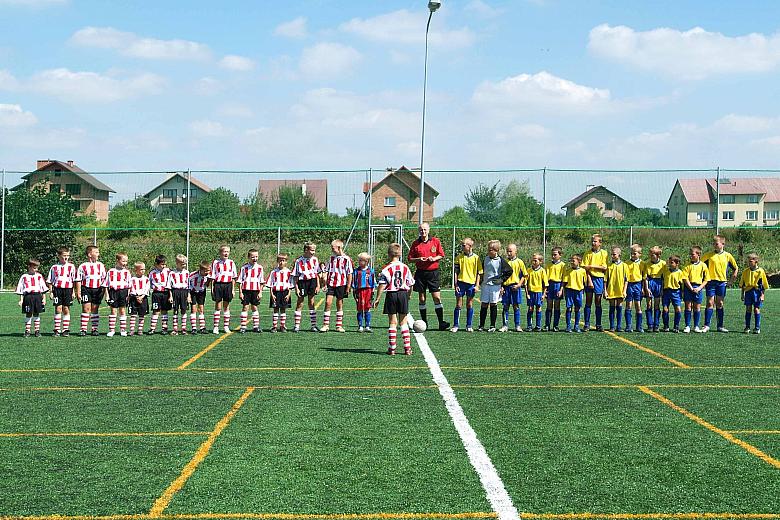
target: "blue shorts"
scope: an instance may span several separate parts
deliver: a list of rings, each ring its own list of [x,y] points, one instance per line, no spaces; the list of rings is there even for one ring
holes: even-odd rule
[[[549,285],[547,289],[547,300],[560,300],[564,298],[558,296],[558,291],[560,291],[563,282],[557,281],[549,281]]]
[[[535,307],[541,307],[543,302],[543,292],[536,292],[528,291],[527,304],[530,307],[534,306]]]
[[[639,281],[640,282],[628,282],[627,291],[626,302],[631,302],[636,301],[641,302],[642,298],[643,288],[643,282]]]
[[[520,289],[512,289],[511,286],[504,286],[504,292],[502,298],[502,303],[504,306],[515,305],[520,305],[522,301],[522,297],[523,291]]]
[[[661,298],[663,293],[663,278],[648,278],[648,287],[652,298]]]
[[[686,287],[683,288],[683,298],[686,303],[689,302],[701,304],[703,300],[703,295],[705,291],[703,290],[696,293],[690,290]],[[690,284],[695,288],[699,286],[699,284]]]
[[[761,297],[762,292],[758,289],[753,289],[745,292],[744,297],[744,302],[746,306],[752,306],[756,308],[761,308],[762,304]]]
[[[582,307],[583,296],[583,292],[575,289],[571,289],[565,288],[565,295],[566,307],[569,308],[575,307],[578,308]]]
[[[604,277],[592,277],[593,287],[594,288],[586,287],[586,293],[592,293],[598,295],[604,295]]]
[[[457,297],[464,297],[472,298],[475,296],[476,288],[476,284],[471,284],[466,282],[458,281],[456,285],[455,292]]]
[[[708,299],[715,296],[725,297],[726,293],[727,286],[727,282],[721,281],[712,280],[707,283],[706,291]]]
[[[681,303],[681,291],[678,289],[664,289],[662,297],[662,303],[664,307],[680,307]]]

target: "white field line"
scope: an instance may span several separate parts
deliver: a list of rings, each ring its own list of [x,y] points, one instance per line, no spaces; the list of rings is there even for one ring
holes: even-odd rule
[[[437,386],[453,423],[467,452],[469,460],[477,473],[493,510],[497,513],[499,520],[518,520],[520,517],[497,471],[483,445],[478,438],[456,397],[455,393],[442,371],[437,359],[429,346],[424,334],[414,333],[415,338]]]

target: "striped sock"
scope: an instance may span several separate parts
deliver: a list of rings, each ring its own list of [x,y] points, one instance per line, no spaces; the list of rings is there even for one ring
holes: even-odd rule
[[[123,315],[119,317],[120,329],[121,332],[126,332],[127,326],[127,315]]]
[[[54,315],[54,332],[60,332],[61,328],[61,321],[62,317],[59,313]]]
[[[277,328],[279,319],[279,313],[275,312],[273,313],[272,322],[272,326],[275,330]]]
[[[130,320],[130,324],[129,331],[130,335],[133,335],[136,329],[137,317],[136,315],[131,315]]]
[[[281,312],[280,315],[280,325],[282,329],[286,328],[286,316],[287,318],[286,312]]]
[[[214,329],[219,327],[220,319],[220,311],[216,309],[213,313],[213,325]]]
[[[392,327],[388,328],[388,347],[390,351],[395,351],[397,344],[397,329]]]
[[[40,330],[40,316],[36,316],[35,318],[34,316],[34,330],[37,334]]]
[[[159,318],[159,314],[153,314],[151,317],[151,323],[150,332],[155,332],[157,327],[157,325]]]
[[[337,311],[336,316],[336,327],[339,328],[343,327],[343,311]]]
[[[260,315],[259,311],[253,311],[252,317],[253,321],[253,326],[255,329],[259,329],[260,325]]]
[[[166,331],[168,330],[169,326],[169,318],[168,314],[164,314],[163,316],[162,314],[162,329]]]
[[[311,310],[309,311],[311,326],[314,327],[317,325],[317,311],[315,310]]]
[[[91,313],[91,319],[92,331],[97,331],[99,327],[99,322],[100,318],[99,314],[95,313]]]
[[[229,311],[225,311],[223,314],[223,319],[224,327],[229,328],[230,326],[231,315]]]
[[[299,328],[301,323],[302,317],[302,312],[297,310],[295,311],[294,312],[294,324],[295,328]]]
[[[198,316],[200,328],[203,329],[205,329],[206,325],[205,315],[204,313],[200,313]]]
[[[25,318],[25,333],[28,334],[31,332],[32,317],[29,318]]]
[[[70,327],[70,314],[64,314],[62,318],[62,331],[69,331]]]
[[[329,326],[330,322],[330,317],[331,315],[330,311],[325,311],[323,314],[323,326],[325,327]]]
[[[246,329],[247,324],[248,320],[248,314],[245,310],[240,313],[240,327],[242,330]]]
[[[89,322],[90,318],[90,314],[88,313],[83,313],[82,311],[80,318],[81,331],[86,332]]]
[[[401,326],[401,330],[404,348],[405,352],[411,352],[411,336],[410,331],[408,325],[405,324]]]
[[[117,317],[113,314],[109,316],[109,332],[115,332]]]
[[[197,321],[198,317],[197,313],[193,312],[190,315],[190,326],[192,331],[195,331],[197,328]]]

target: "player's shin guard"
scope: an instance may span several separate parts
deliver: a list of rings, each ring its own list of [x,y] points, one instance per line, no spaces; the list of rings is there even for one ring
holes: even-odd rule
[[[199,320],[199,324],[201,329],[205,329],[206,325],[205,315],[204,313],[200,313],[198,316]]]
[[[35,316],[33,319],[34,332],[39,334],[40,330],[40,325],[41,321],[40,316]]]
[[[369,328],[371,327],[372,314],[371,310],[367,310],[369,311],[365,311],[365,326]]]
[[[329,327],[330,322],[331,312],[326,310],[323,314],[323,326],[325,327]]]
[[[32,323],[32,317],[28,317],[26,318],[25,319],[25,334],[28,335],[31,333]]]
[[[639,311],[636,311],[636,330],[639,331],[643,331],[643,315],[641,310],[637,310]],[[630,316],[630,312],[629,310],[629,314]]]
[[[625,310],[625,316],[624,314],[626,330],[631,330],[632,326],[632,314],[631,310],[630,305],[628,305]],[[637,321],[638,321],[637,325],[639,326],[639,320],[642,312],[638,312],[637,315]]]
[[[527,322],[527,328],[532,330],[533,326],[532,319],[533,321],[534,312],[533,307],[529,307],[526,314]]]
[[[567,307],[565,315],[565,319],[566,329],[568,330],[572,330],[571,324],[572,314],[572,309]]]
[[[123,315],[119,317],[120,331],[122,333],[126,333],[127,327],[127,315]]]
[[[453,311],[453,326],[455,327],[459,327],[459,321],[461,309],[461,307],[457,306],[456,306]]]
[[[316,327],[317,323],[317,311],[313,309],[309,311],[309,315],[310,319],[311,327]]]
[[[580,316],[580,308],[575,307],[574,320],[574,328],[577,329],[579,328]]]
[[[615,317],[616,307],[611,305],[610,304],[609,311],[609,325],[610,329],[614,329],[615,327]]]
[[[363,326],[363,311],[358,311],[357,314],[357,322],[358,326],[362,328]]]
[[[193,331],[197,330],[198,326],[197,321],[198,315],[194,312],[193,311],[190,315],[190,327],[192,331]]]
[[[280,311],[280,326],[282,329],[286,329],[286,317],[287,319],[286,311]]]
[[[536,328],[539,329],[541,328],[542,320],[542,313],[541,309],[540,309],[536,311]]]
[[[692,316],[692,311],[686,309],[684,312],[685,322],[685,326],[690,328]]]
[[[509,323],[509,309],[506,305],[502,307],[502,326],[507,327],[508,327]]]
[[[713,308],[707,308],[705,311],[705,326],[709,327],[711,323],[714,310]]]
[[[145,321],[146,317],[144,316],[139,316],[138,321],[138,331],[139,333],[142,332],[145,326]]]
[[[487,316],[487,307],[483,306],[480,307],[479,324],[479,328],[484,328],[485,323]]]
[[[164,331],[168,331],[169,327],[169,315],[167,314],[163,314],[162,317],[162,330]]]
[[[591,314],[592,309],[590,305],[589,305],[585,307],[584,312],[584,327],[586,330],[590,328]]]
[[[756,309],[755,312],[754,316],[755,324],[755,329],[760,329],[761,327],[761,314],[759,309]]]
[[[253,328],[255,329],[259,329],[260,327],[260,315],[259,311],[253,311],[252,316],[253,324]]]
[[[596,319],[595,318],[596,323],[596,327],[601,327],[602,325],[602,306],[600,305],[596,305],[595,307]]]
[[[396,348],[397,344],[397,329],[394,327],[388,327],[388,349],[394,352]]]
[[[518,307],[514,309],[514,314],[513,319],[514,317],[514,323],[515,327],[517,327],[521,325],[521,313],[519,307]]]
[[[62,332],[69,331],[70,327],[70,314],[64,314],[62,318]]]
[[[411,336],[409,328],[406,323],[401,326],[401,331],[404,348],[405,353],[411,353]]]
[[[272,326],[273,330],[278,328],[279,320],[279,313],[275,311],[274,310],[272,317]]]
[[[663,312],[659,309],[655,309],[654,312],[654,317],[653,324],[654,328],[659,328],[660,326],[660,322],[661,312]],[[668,326],[668,323],[665,324]]]
[[[58,313],[54,315],[54,332],[58,334],[61,330],[61,318],[62,318],[61,314]]]
[[[722,328],[724,325],[724,308],[721,307],[716,309],[717,320],[717,324],[718,328]]]
[[[137,316],[135,315],[131,315],[130,320],[130,326],[129,330],[131,335],[134,334],[136,327],[137,320]]]
[[[653,311],[648,305],[648,307],[645,311],[646,325],[647,323],[648,328],[652,329],[654,324],[653,315]],[[639,315],[637,317],[637,322],[639,325]],[[639,313],[641,316],[641,312]]]
[[[669,327],[669,322],[670,318],[668,310],[664,310],[662,314],[663,318],[663,322],[664,328],[668,329]]]
[[[552,309],[548,306],[545,312],[545,326],[549,328],[551,324],[552,314]]]
[[[159,319],[159,315],[157,314],[152,314],[151,319],[150,332],[153,333],[156,331],[157,325]]]
[[[224,327],[228,328],[230,327],[231,315],[229,310],[227,310],[223,312],[223,321]]]

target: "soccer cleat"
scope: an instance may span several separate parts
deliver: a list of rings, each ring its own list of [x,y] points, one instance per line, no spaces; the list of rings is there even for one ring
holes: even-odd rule
[[[480,332],[485,332],[485,328],[482,326],[481,326],[477,328],[477,331]]]
[[[160,335],[164,335],[162,336],[168,335],[168,331],[165,329],[164,329],[160,331]]]
[[[337,326],[335,330],[336,332],[340,333],[344,333],[347,331],[341,326]]]
[[[99,331],[98,333],[97,329],[93,329],[91,333],[92,336],[99,336]]]
[[[320,332],[320,330],[316,325],[312,325],[310,329],[311,332]]]
[[[412,349],[410,348],[405,348],[404,351],[404,355],[408,355],[406,356],[412,355]]]
[[[680,333],[680,329],[677,327],[676,327],[672,329],[672,332],[675,333]]]
[[[23,335],[26,338],[30,337],[30,333],[29,331],[25,331]]]
[[[54,331],[53,332],[53,337],[58,337],[60,336],[60,332],[56,330]]]
[[[364,328],[365,327],[361,326],[358,329],[359,334],[364,332]]]
[[[87,332],[85,330],[81,330],[78,335],[81,337],[83,337],[87,336]]]
[[[325,333],[329,331],[329,325],[323,325],[319,330],[319,332],[324,333]]]
[[[508,332],[508,330],[509,330],[507,326],[503,326],[498,330],[501,332]]]
[[[597,326],[595,330],[598,332],[603,332],[604,330],[602,326]]]
[[[474,332],[474,331],[473,327],[467,327],[466,331],[469,332]]]
[[[638,328],[633,331],[636,333],[643,333],[645,332],[644,329]]]
[[[175,330],[174,330],[170,332],[170,335],[174,336],[179,334],[179,332]]]
[[[745,327],[743,331],[744,334],[749,334],[751,331],[750,327]]]
[[[69,329],[64,331],[62,331],[61,335],[64,337],[69,337],[70,333]]]
[[[568,328],[564,331],[567,333],[573,333],[573,329],[569,328]]]
[[[686,334],[691,332],[691,330],[690,326],[686,326],[683,330],[683,333],[687,333]]]
[[[114,331],[110,331],[105,335],[108,337],[112,337],[116,334],[115,333]]]
[[[241,334],[245,334],[247,331],[248,330],[244,327],[241,327],[238,332]]]
[[[439,330],[441,331],[445,331],[449,329],[450,327],[450,323],[445,321],[446,322],[441,322],[439,325]]]
[[[143,336],[144,334],[145,333],[141,330],[140,329],[137,333],[138,336]]]
[[[366,326],[364,330],[367,333],[371,333],[374,331],[371,328],[371,327]]]
[[[279,332],[283,333],[287,333],[288,331],[288,329],[284,326],[282,326],[279,330]]]
[[[730,332],[724,327],[718,327],[717,330],[717,332],[722,333],[726,333]]]
[[[700,327],[696,326],[695,328],[694,326],[694,332],[697,333],[702,333],[702,329]]]
[[[760,328],[757,328],[753,330],[753,334],[760,334]]]
[[[708,325],[704,325],[706,326],[702,327],[702,333],[708,333],[710,331],[710,327]]]
[[[258,327],[254,327],[256,328],[253,328],[252,332],[257,333],[261,333],[262,331],[262,329]]]
[[[545,325],[542,329],[543,332],[549,332],[550,330],[549,326],[547,326]]]
[[[223,330],[224,330],[224,333],[229,333],[230,331],[230,330],[229,326],[225,326]]]
[[[552,330],[552,332],[559,332],[559,328],[557,327],[553,327]]]
[[[580,333],[584,332],[583,330],[578,327],[576,327],[572,330],[574,330],[574,333]]]
[[[606,332],[612,333],[616,331],[612,328],[608,328],[607,327]]]
[[[201,333],[199,334],[207,334],[208,332],[206,328],[201,328],[199,332]]]
[[[127,337],[128,335],[129,334],[125,331],[120,331],[120,336],[123,337]]]
[[[532,330],[532,332],[541,332],[542,329],[539,327],[534,327]]]
[[[271,333],[275,333],[277,332],[277,328],[276,327],[272,327],[269,331]]]
[[[198,330],[194,328],[193,327],[190,331],[190,335],[191,334],[193,335],[198,334]]]
[[[294,327],[292,332],[296,333],[300,332],[300,327],[298,326],[296,326]]]
[[[667,333],[670,332],[670,328],[668,327],[664,327],[661,331]]]
[[[393,356],[396,354],[396,350],[393,348],[388,348],[387,353],[388,355]]]
[[[188,335],[188,331],[187,333],[186,329],[182,329],[180,333],[182,335]]]
[[[452,327],[451,327],[450,331],[455,333],[458,332],[459,328],[458,326],[454,326]]]
[[[523,328],[519,325],[515,327],[515,332],[523,332]]]
[[[37,337],[41,337],[41,335],[40,331],[36,330],[34,333],[34,336]]]
[[[214,327],[212,333],[215,334],[219,334],[219,329],[218,327]]]
[[[487,331],[488,332],[492,332],[490,333],[496,332],[496,328],[491,326]]]

